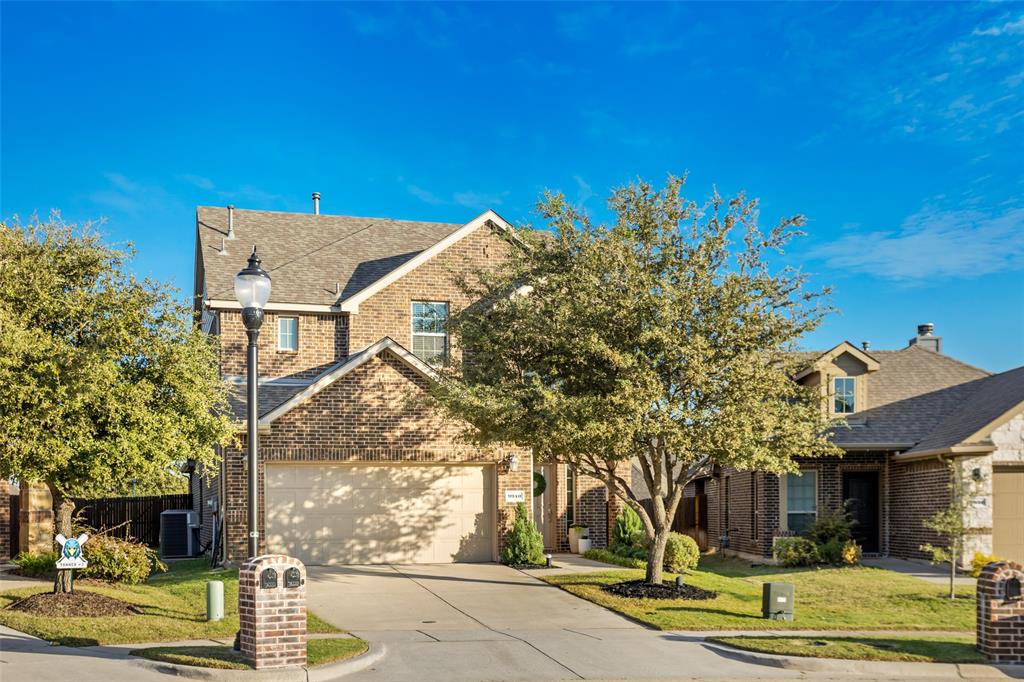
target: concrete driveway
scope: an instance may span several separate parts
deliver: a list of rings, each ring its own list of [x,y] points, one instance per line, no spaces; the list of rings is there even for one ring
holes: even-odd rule
[[[388,653],[379,664],[348,679],[401,681],[520,680],[781,677],[794,677],[793,673],[730,660],[703,646],[698,639],[651,630],[546,584],[528,574],[498,564],[455,564],[327,567],[309,567],[308,608],[327,620],[372,642],[383,642]]]

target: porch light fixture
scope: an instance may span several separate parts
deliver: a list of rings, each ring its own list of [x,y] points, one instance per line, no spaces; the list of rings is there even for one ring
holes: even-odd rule
[[[519,459],[517,455],[511,452],[506,454],[503,461],[508,472],[514,472],[518,470]]]
[[[248,471],[248,554],[250,558],[257,556],[259,551],[258,510],[258,368],[258,335],[264,320],[264,309],[271,295],[271,277],[262,267],[254,245],[246,267],[235,276],[234,285],[236,297],[242,309],[242,320],[248,336],[247,359],[247,449]]]

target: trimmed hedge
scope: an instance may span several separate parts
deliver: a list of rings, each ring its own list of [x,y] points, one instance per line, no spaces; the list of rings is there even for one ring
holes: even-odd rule
[[[589,550],[583,554],[584,558],[605,563],[621,566],[628,568],[645,569],[647,564],[646,560],[620,556],[606,549],[595,549]]]

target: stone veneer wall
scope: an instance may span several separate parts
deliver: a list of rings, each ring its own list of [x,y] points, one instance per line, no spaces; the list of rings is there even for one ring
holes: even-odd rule
[[[426,380],[411,370],[395,356],[385,351],[275,422],[269,432],[260,435],[261,469],[259,473],[260,489],[264,490],[262,462],[345,462],[498,463],[509,451],[519,454],[519,466],[516,472],[499,472],[497,490],[499,546],[514,517],[514,504],[505,504],[505,489],[527,490],[526,508],[532,508],[532,454],[528,451],[510,445],[483,450],[459,441],[460,425],[443,419],[417,400],[427,388]],[[247,540],[245,438],[241,435],[238,447],[228,448],[225,453],[227,476],[227,539],[230,559],[245,558]],[[262,529],[265,495],[261,495],[260,521]]]

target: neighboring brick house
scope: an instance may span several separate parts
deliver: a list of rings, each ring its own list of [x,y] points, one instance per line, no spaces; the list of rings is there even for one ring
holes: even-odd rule
[[[752,558],[771,557],[774,537],[801,532],[822,510],[836,510],[845,500],[856,522],[853,533],[866,554],[926,559],[920,545],[939,541],[921,522],[949,503],[950,461],[969,490],[975,492],[968,521],[970,532],[965,561],[976,551],[1024,562],[1024,367],[994,375],[941,353],[941,338],[934,335],[932,325],[921,325],[905,349],[893,351],[866,350],[845,342],[824,353],[801,353],[808,364],[794,379],[820,389],[831,413],[846,419],[847,426],[835,430],[833,439],[844,451],[844,457],[800,460],[801,475],[777,476],[760,472],[723,470],[698,483],[706,495],[710,546]],[[697,485],[690,485],[687,494],[693,495]]]
[[[481,449],[460,440],[463,425],[442,418],[418,401],[434,377],[431,363],[447,354],[457,354],[443,327],[446,317],[470,303],[457,284],[458,278],[501,262],[515,245],[510,226],[491,210],[464,225],[322,215],[289,213],[198,207],[196,225],[195,294],[203,330],[219,339],[221,374],[232,386],[231,405],[238,428],[238,444],[224,449],[220,469],[211,477],[194,476],[193,498],[202,521],[202,541],[209,544],[215,519],[223,520],[226,558],[236,562],[246,557],[245,366],[246,336],[233,292],[233,277],[244,266],[254,244],[272,278],[272,294],[259,340],[261,381],[259,405],[261,550],[292,555],[310,564],[478,561],[496,560],[518,498],[537,513],[549,549],[565,549],[567,525],[573,521],[589,524],[597,547],[606,542],[608,521],[619,509],[598,480],[567,475],[564,464],[537,465],[549,478],[544,496],[533,499],[535,465],[530,451],[508,445]]]

